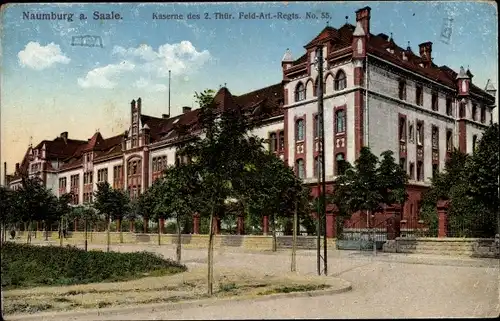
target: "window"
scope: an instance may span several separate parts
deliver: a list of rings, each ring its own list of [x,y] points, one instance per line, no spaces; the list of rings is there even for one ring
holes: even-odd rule
[[[423,87],[421,85],[417,85],[416,88],[416,104],[420,106],[424,105],[423,104]]]
[[[410,179],[414,180],[412,179],[414,179],[415,165],[413,162],[410,162],[409,167],[409,175]]]
[[[473,135],[472,140],[472,151],[474,152],[476,148],[477,140],[477,135]]]
[[[439,168],[438,164],[433,164],[432,167],[432,172],[433,178],[435,178],[439,172]]]
[[[401,142],[405,142],[406,136],[406,120],[404,117],[400,117],[399,120],[399,138]]]
[[[336,155],[336,169],[337,175],[342,175],[345,173],[346,167],[345,161],[344,154],[340,153]]]
[[[399,99],[402,100],[406,100],[406,81],[402,80],[400,80],[398,85]]]
[[[90,192],[86,192],[88,193],[83,193],[83,202],[86,203],[91,203],[93,199],[93,194]]]
[[[486,119],[486,110],[484,106],[483,105],[480,109],[480,119],[481,123],[485,123]]]
[[[93,182],[93,173],[91,172],[88,172],[84,173],[84,183],[85,185],[92,184]]]
[[[62,189],[66,190],[67,185],[67,181],[65,177],[63,178],[59,178],[59,189],[62,190]]]
[[[118,180],[122,179],[123,175],[123,166],[121,165],[115,165],[113,169],[113,177],[115,181]]]
[[[438,103],[438,94],[437,92],[433,92],[432,94],[431,103],[432,104],[431,106],[433,111],[438,111],[439,108]]]
[[[438,149],[439,141],[439,134],[438,127],[434,126],[432,126],[432,148],[437,150]]]
[[[315,115],[314,117],[315,123],[314,121],[315,126],[314,131],[314,137],[317,138],[321,137],[322,132],[322,128],[320,120],[319,115]]]
[[[345,114],[344,110],[337,110],[335,114],[335,129],[336,133],[344,133],[345,131]]]
[[[319,86],[319,78],[320,77],[316,78],[316,80],[314,84],[314,96],[318,96],[319,94],[318,90]]]
[[[339,91],[339,90],[343,90],[345,89],[347,85],[346,81],[346,77],[345,73],[341,70],[337,72],[334,82],[334,90]]]
[[[401,169],[405,171],[406,173],[407,169],[407,163],[405,158],[400,158],[400,163]]]
[[[276,152],[277,150],[277,142],[278,144],[277,135],[276,133],[270,133],[269,136],[269,150],[272,152]]]
[[[102,169],[98,170],[98,182],[107,182],[108,178],[108,169],[106,168],[104,169]]]
[[[452,132],[451,130],[447,130],[446,137],[446,150],[449,152],[451,152],[453,148],[453,137]]]
[[[79,176],[78,174],[76,175],[72,175],[70,178],[70,185],[71,189],[78,188],[79,188]]]
[[[137,147],[137,141],[136,137],[133,137],[132,140],[132,147],[131,145],[132,148]]]
[[[299,83],[296,88],[295,93],[295,100],[296,102],[301,101],[306,99],[306,89],[304,85],[305,84]]]
[[[414,128],[413,124],[410,124],[409,127],[409,138],[408,136],[409,141],[413,143],[414,141]]]
[[[296,121],[296,141],[300,141],[304,140],[304,120],[302,119],[300,119]]]
[[[322,175],[322,160],[321,156],[317,156],[316,158],[315,156],[315,168],[314,173],[315,177],[318,177]]]
[[[477,104],[474,103],[472,106],[472,118],[475,122],[477,119]]]
[[[418,163],[417,161],[417,180],[419,181],[423,181],[423,164],[420,160]]]
[[[452,104],[452,100],[451,98],[447,98],[446,101],[446,113],[448,116],[452,116],[453,114]]]
[[[461,102],[459,108],[459,116],[460,118],[464,118],[465,116],[465,110],[466,106],[464,102]]]
[[[417,122],[417,144],[421,146],[423,144],[424,138],[424,132],[423,123],[421,122]]]
[[[284,151],[285,144],[285,140],[284,131],[280,131],[279,134],[279,151]]]
[[[300,179],[304,179],[305,175],[304,159],[298,159],[296,162],[296,171],[297,175]]]

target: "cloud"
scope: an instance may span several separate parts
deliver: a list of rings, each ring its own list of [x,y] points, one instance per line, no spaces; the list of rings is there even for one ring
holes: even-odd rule
[[[149,81],[142,77],[140,77],[134,84],[135,87],[140,89],[144,89],[149,92],[165,92],[168,88],[166,85],[162,84],[156,84],[150,85]]]
[[[114,88],[117,84],[112,80],[114,80],[123,73],[126,72],[131,71],[135,69],[135,65],[129,61],[123,61],[118,64],[111,64],[103,67],[99,67],[92,70],[88,72],[84,78],[78,78],[78,83],[81,87],[85,88],[89,88],[93,87],[109,89]]]
[[[57,63],[68,64],[71,60],[62,53],[59,45],[52,43],[45,46],[41,46],[39,42],[29,42],[25,47],[25,48],[18,53],[19,64],[23,67],[31,68],[37,70],[42,70],[48,68]]]
[[[181,41],[180,43],[172,44],[168,44],[161,45],[156,52],[151,46],[143,44],[135,48],[125,48],[118,46],[113,47],[113,54],[123,57],[130,60],[137,60],[143,70],[148,73],[156,74],[157,77],[168,77],[168,72],[170,69],[173,76],[184,75],[195,72],[205,64],[210,61],[211,56],[208,50],[198,51],[190,41]]]

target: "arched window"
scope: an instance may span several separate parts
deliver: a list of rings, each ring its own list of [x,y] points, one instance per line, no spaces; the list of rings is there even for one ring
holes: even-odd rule
[[[336,155],[336,169],[337,175],[343,175],[345,172],[345,161],[344,154],[340,153]]]
[[[304,120],[302,119],[300,119],[296,121],[296,141],[300,141],[304,140]]]
[[[343,110],[337,110],[335,114],[335,132],[338,133],[344,133],[345,131],[345,111]]]
[[[297,176],[301,179],[304,179],[305,175],[305,171],[304,160],[302,159],[298,159],[296,162],[296,172]]]
[[[459,116],[460,118],[464,118],[465,116],[465,107],[466,107],[465,103],[463,103],[461,102],[459,106]]]
[[[295,92],[295,100],[296,102],[301,101],[306,99],[306,88],[303,83],[299,83],[296,87]]]
[[[334,90],[338,91],[340,90],[344,90],[346,87],[346,77],[345,73],[341,70],[337,72],[334,83]]]
[[[477,119],[477,105],[475,104],[473,104],[472,109],[472,118],[475,122]]]

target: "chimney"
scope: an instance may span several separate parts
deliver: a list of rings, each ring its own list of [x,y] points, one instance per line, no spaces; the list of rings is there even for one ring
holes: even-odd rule
[[[60,137],[64,139],[66,141],[68,138],[68,132],[62,132],[60,135]]]
[[[361,25],[367,38],[371,37],[370,36],[370,14],[371,8],[367,6],[356,11],[356,21],[361,23]]]
[[[131,101],[131,105],[132,111],[134,109],[136,105],[136,101],[134,100]]]
[[[162,114],[162,118],[164,119],[168,119],[169,118],[169,114]]]
[[[140,97],[137,99],[137,107],[140,108],[141,107],[141,103],[142,101]]]
[[[432,63],[432,42],[427,42],[419,44],[419,52],[420,56],[423,60],[425,68],[426,67],[430,67]]]
[[[187,113],[187,112],[191,111],[191,107],[184,106],[183,108],[182,106],[182,111],[183,113]]]
[[[19,165],[21,164],[17,163],[15,165],[15,172],[16,174],[19,173]]]

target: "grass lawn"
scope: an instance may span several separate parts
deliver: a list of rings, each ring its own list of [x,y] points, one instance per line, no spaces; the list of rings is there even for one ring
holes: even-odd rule
[[[186,271],[186,267],[173,261],[149,252],[141,252],[127,253],[92,251],[86,252],[75,247],[39,246],[7,242],[1,248],[1,270],[2,288],[6,290],[30,287],[58,285],[68,285],[131,280],[148,276],[158,276],[174,274]]]

